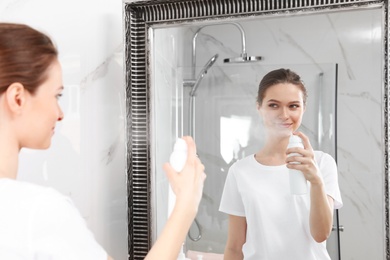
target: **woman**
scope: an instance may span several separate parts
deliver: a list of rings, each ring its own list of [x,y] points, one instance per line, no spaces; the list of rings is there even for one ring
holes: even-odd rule
[[[80,214],[69,199],[52,189],[17,181],[18,155],[22,148],[45,149],[50,146],[56,123],[65,117],[58,103],[63,88],[61,67],[57,57],[57,51],[49,37],[25,25],[18,24],[0,23],[0,259],[16,260],[23,259],[111,259],[104,250],[95,240]],[[176,173],[168,163],[163,165],[177,198],[174,209],[160,237],[148,255],[146,259],[176,259],[185,236],[196,214],[202,192],[205,176],[204,167],[196,155],[196,148],[192,138],[185,137],[188,147],[188,160],[181,174]]]
[[[336,163],[330,155],[319,151],[313,151],[307,136],[300,132],[295,132],[301,124],[306,105],[307,92],[299,76],[290,70],[286,69],[279,69],[270,72],[264,76],[260,83],[257,100],[257,109],[263,120],[266,134],[265,144],[257,153],[249,156],[235,163],[229,170],[224,189],[220,206],[220,211],[229,214],[228,240],[225,250],[224,259],[268,260],[288,259],[293,260],[330,259],[326,249],[325,242],[332,230],[333,210],[342,206],[338,183]],[[288,169],[294,169],[302,171],[309,184],[308,192],[304,195],[290,195]],[[304,148],[287,148],[291,134],[298,135],[303,140]],[[303,156],[296,156],[286,157],[290,153],[297,153]]]

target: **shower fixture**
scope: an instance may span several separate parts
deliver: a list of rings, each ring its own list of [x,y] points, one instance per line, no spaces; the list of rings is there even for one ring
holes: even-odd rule
[[[205,75],[211,67],[214,64],[218,57],[218,54],[215,54],[204,66],[200,72],[197,78],[194,82],[192,88],[190,92],[190,96],[194,96],[199,85],[201,81]]]
[[[233,22],[228,22],[226,23],[222,23],[218,25],[225,24],[230,24],[238,28],[241,34],[241,39],[242,47],[240,57],[231,58],[227,58],[223,59],[224,63],[234,63],[251,62],[263,60],[261,56],[248,56],[246,50],[246,37],[245,32],[243,28],[240,24]],[[211,26],[216,26],[214,25],[206,25],[204,26],[199,28],[195,33],[192,40],[192,75],[193,79],[195,77],[196,59],[196,40],[199,34],[199,33],[203,28]]]
[[[184,80],[183,85],[183,86],[187,86],[191,87],[191,89],[189,93],[190,98],[189,103],[189,135],[193,137],[194,141],[195,139],[195,95],[201,81],[208,71],[218,58],[218,54],[214,54],[216,55],[212,56],[199,73],[196,79],[194,81],[193,79],[189,80]]]
[[[183,81],[183,87],[191,87],[189,94],[190,98],[189,103],[189,134],[195,141],[195,104],[196,92],[203,78],[214,64],[218,58],[218,54],[213,55],[204,66],[196,77],[196,40],[200,31],[205,27],[213,25],[206,25],[199,28],[194,35],[192,41],[192,64],[191,79],[187,79]],[[231,22],[221,24],[230,24],[236,26],[239,30],[241,34],[242,48],[240,56],[241,57],[229,58],[224,59],[223,63],[244,63],[248,62],[259,61],[262,59],[261,56],[248,56],[246,52],[246,41],[244,29],[237,23]],[[202,231],[201,226],[196,217],[193,223],[195,225],[199,232],[197,237],[193,237],[190,231],[187,234],[190,239],[195,242],[199,241],[202,237]]]
[[[191,79],[184,80],[183,86],[188,86],[192,87],[190,94],[190,96],[194,96],[196,90],[204,76],[207,72],[209,68],[213,65],[217,58],[218,54],[214,55],[206,64],[203,68],[198,77],[195,80],[196,74],[196,41],[198,36],[200,32],[203,28],[211,26],[216,26],[214,25],[206,25],[199,28],[195,33],[192,40],[192,64]],[[248,56],[246,50],[246,39],[245,32],[243,28],[240,24],[233,22],[221,23],[224,24],[229,24],[234,26],[239,29],[241,35],[241,39],[242,47],[240,57],[230,58],[226,58],[222,61],[225,63],[242,63],[258,61],[262,60],[262,56]]]
[[[230,58],[226,58],[224,59],[224,63],[236,63],[249,62],[253,62],[262,60],[262,57],[260,56],[248,56],[246,52],[246,39],[245,32],[241,25],[237,23],[228,23],[235,26],[240,30],[241,36],[242,46],[242,50],[240,56],[241,57]]]

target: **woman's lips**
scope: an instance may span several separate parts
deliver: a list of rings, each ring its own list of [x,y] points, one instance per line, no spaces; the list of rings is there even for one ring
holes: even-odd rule
[[[292,123],[282,123],[281,126],[285,128],[290,128],[288,127],[292,126]]]

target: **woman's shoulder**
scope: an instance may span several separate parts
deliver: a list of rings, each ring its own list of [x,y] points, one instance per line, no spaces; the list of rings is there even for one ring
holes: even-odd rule
[[[251,154],[247,156],[237,160],[232,164],[231,169],[239,169],[243,167],[250,167],[255,161],[254,154]]]
[[[333,156],[326,152],[318,150],[315,150],[314,153],[315,158],[317,161],[317,162],[325,160],[334,160]]]
[[[35,223],[34,225],[44,224],[53,219],[58,219],[62,216],[69,215],[68,212],[75,211],[73,204],[69,198],[52,188],[22,181],[7,179],[0,179],[0,206],[8,213],[0,217],[0,220],[5,219],[11,221],[31,223]]]
[[[57,202],[61,200],[67,200],[67,197],[62,194],[51,187],[47,187],[32,183],[17,180],[9,179],[0,179],[0,193],[2,197],[6,196],[7,200],[12,200],[27,204],[31,203],[35,203],[38,201],[46,201],[44,202],[52,201]]]
[[[335,158],[333,158],[333,156],[328,153],[321,151],[314,151],[315,160],[320,168],[324,167],[328,168],[329,167],[333,168],[337,166]]]

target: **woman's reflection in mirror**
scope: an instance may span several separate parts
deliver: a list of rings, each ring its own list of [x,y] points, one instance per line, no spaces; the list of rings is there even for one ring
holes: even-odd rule
[[[330,155],[321,151],[314,151],[307,136],[301,132],[297,131],[301,124],[306,107],[307,91],[299,75],[288,69],[282,68],[268,72],[260,82],[257,99],[257,106],[258,114],[262,119],[265,130],[265,143],[258,152],[240,160],[230,167],[226,180],[219,210],[229,215],[228,237],[223,259],[238,259],[255,260],[286,259],[300,260],[317,259],[325,260],[330,258],[326,248],[326,241],[332,230],[334,209],[342,208],[342,202],[338,183],[337,168],[335,161]],[[308,184],[308,190],[306,194],[298,195],[291,194],[289,180],[289,169],[294,169],[302,172]],[[289,139],[292,134],[299,136],[303,142],[304,148],[287,148]],[[288,157],[288,153],[298,153],[298,155]]]

